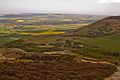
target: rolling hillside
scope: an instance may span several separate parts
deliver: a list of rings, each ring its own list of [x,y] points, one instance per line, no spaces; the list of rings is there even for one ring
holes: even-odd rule
[[[91,24],[91,25],[86,26],[78,29],[75,31],[74,31],[73,35],[75,35],[85,37],[98,37],[105,36],[113,34],[119,34],[120,32],[120,16],[110,16],[112,17],[108,17],[103,19]]]

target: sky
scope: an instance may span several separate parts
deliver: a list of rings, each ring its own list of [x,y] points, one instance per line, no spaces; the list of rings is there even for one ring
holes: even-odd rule
[[[120,15],[120,0],[0,0],[0,14],[8,14],[15,13],[13,14],[22,13],[55,13],[72,14],[84,14],[101,15]]]

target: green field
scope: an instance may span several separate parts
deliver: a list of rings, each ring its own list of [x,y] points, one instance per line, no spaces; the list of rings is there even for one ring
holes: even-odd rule
[[[81,41],[86,44],[99,47],[103,49],[116,51],[120,51],[120,35],[119,34],[117,35],[112,35],[104,37],[98,38],[82,38],[84,37],[80,38],[80,42]]]
[[[84,48],[80,48],[79,50],[79,48],[75,50],[72,51],[75,52],[75,53],[89,57],[100,59],[106,59],[113,60],[117,61],[115,60],[120,60],[120,36],[118,33],[117,35],[113,35],[97,38],[93,38],[79,37],[74,37],[73,40],[79,42],[80,42],[86,46]]]
[[[88,25],[89,23],[90,22],[86,23],[89,19],[82,21],[87,21],[85,22],[77,23],[73,24],[75,23],[71,23],[80,20],[75,21],[77,20],[67,19],[60,19],[52,20],[48,21],[49,17],[45,20],[39,19],[39,18],[35,20],[28,20],[21,22],[16,22],[19,23],[23,23],[26,25],[22,25],[22,26],[18,24],[13,25],[11,24],[2,24],[1,22],[0,26],[7,26],[5,27],[1,27],[0,30],[0,45],[4,45],[5,47],[14,48],[19,48],[25,50],[29,52],[44,52],[55,51],[66,50],[70,50],[78,54],[86,56],[91,57],[102,59],[109,59],[114,58],[118,59],[120,55],[120,37],[119,33],[117,36],[116,34],[108,36],[96,38],[81,37],[76,35],[77,36],[69,36],[71,35],[66,36],[67,34],[65,33],[71,33],[75,30],[84,26]],[[69,24],[67,22],[71,21],[72,20]],[[83,46],[82,48],[78,46]],[[8,27],[8,26],[12,26],[13,27]],[[61,22],[62,21],[64,22]],[[31,24],[28,24],[29,23]]]

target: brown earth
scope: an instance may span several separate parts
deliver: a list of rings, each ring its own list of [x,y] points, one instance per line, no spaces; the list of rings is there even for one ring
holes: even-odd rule
[[[116,69],[117,68],[113,66],[108,64],[101,64],[85,63],[81,63],[65,62],[59,62],[55,61],[47,62],[49,61],[44,62],[42,61],[40,62],[33,62],[29,63],[21,62],[22,63],[14,62],[8,62],[0,63],[0,80],[102,80],[107,77],[111,75]]]

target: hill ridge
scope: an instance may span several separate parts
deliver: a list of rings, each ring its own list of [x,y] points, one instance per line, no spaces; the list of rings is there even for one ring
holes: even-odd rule
[[[105,18],[96,22],[91,24],[78,29],[73,32],[73,36],[74,35],[85,37],[98,37],[105,36],[113,34],[119,34],[120,32],[120,16],[111,16],[106,18]]]

